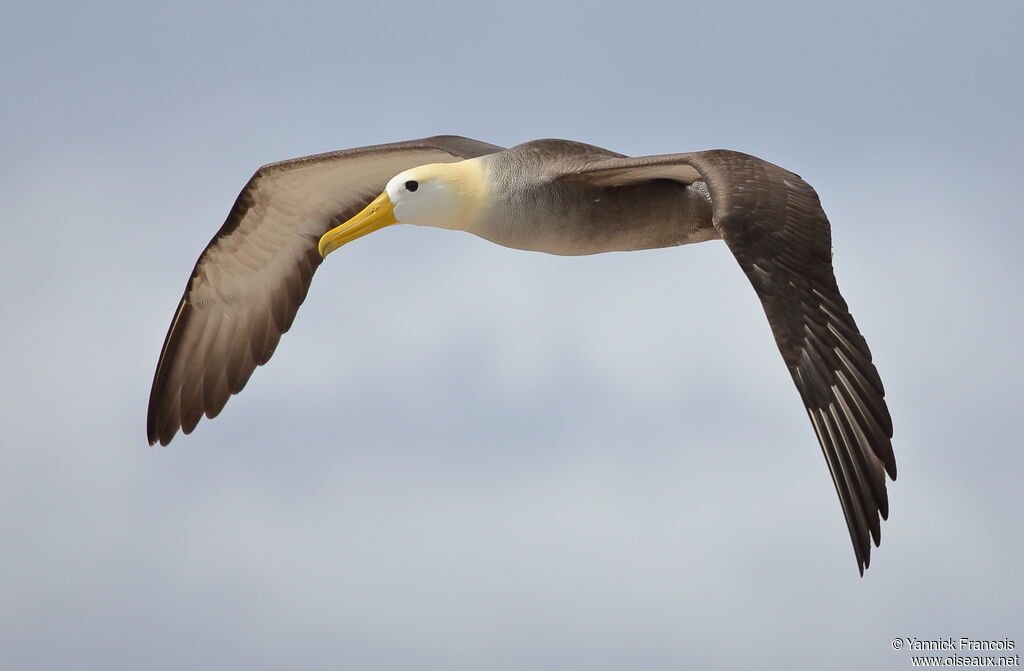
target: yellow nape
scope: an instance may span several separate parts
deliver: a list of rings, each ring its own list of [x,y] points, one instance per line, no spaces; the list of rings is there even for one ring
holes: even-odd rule
[[[447,201],[439,204],[448,204],[446,216],[437,221],[429,222],[410,221],[401,211],[398,218],[400,223],[417,223],[455,230],[468,230],[478,217],[491,197],[491,183],[482,158],[476,158],[448,163],[427,164],[404,172],[394,178],[388,185],[388,193],[395,186],[400,186],[411,179],[428,186],[432,185],[448,195]]]

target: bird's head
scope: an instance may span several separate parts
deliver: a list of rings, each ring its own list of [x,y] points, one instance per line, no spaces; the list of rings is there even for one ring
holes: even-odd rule
[[[487,196],[487,184],[481,164],[473,159],[452,163],[430,164],[417,167],[401,172],[388,182],[384,191],[355,216],[323,235],[319,242],[319,253],[324,257],[346,243],[390,225],[401,223],[474,232],[474,225]]]

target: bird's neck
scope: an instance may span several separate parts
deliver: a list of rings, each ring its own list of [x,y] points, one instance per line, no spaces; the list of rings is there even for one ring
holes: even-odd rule
[[[437,165],[438,170],[443,172],[445,189],[449,191],[451,206],[450,211],[436,221],[430,223],[437,227],[468,232],[478,234],[491,196],[490,184],[485,167],[479,159],[469,159],[457,162]]]

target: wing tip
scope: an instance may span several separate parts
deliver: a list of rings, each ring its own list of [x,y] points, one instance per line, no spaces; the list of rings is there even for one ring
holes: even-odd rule
[[[167,422],[167,417],[161,422],[158,414],[151,410],[147,418],[147,437],[149,446],[154,446],[158,444],[162,447],[167,446],[175,436],[181,425],[177,422]]]

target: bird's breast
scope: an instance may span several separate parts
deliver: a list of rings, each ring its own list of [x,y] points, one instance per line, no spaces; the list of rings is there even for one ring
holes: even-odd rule
[[[477,233],[493,242],[508,247],[564,255],[584,255],[614,251],[627,251],[676,246],[720,237],[713,225],[710,202],[704,190],[669,180],[654,180],[634,185],[614,187],[596,187],[589,184],[555,180],[511,189],[491,204]]]

